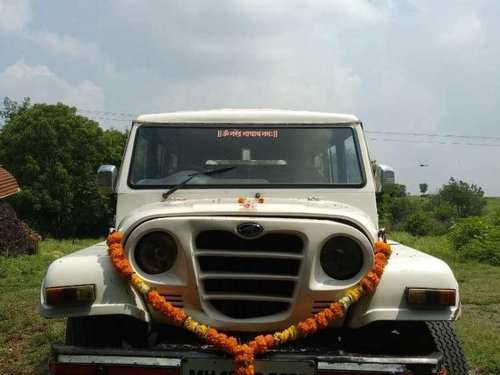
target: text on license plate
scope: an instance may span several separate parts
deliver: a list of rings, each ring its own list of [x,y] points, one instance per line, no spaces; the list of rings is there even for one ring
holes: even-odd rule
[[[255,360],[255,375],[314,375],[315,371],[315,365],[313,361],[287,361],[265,360]],[[182,362],[181,375],[234,375],[233,361],[230,359],[211,359],[189,358],[184,358]]]

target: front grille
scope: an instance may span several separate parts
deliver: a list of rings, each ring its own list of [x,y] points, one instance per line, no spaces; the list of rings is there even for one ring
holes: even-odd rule
[[[195,251],[199,272],[199,277],[202,287],[203,300],[207,302],[212,308],[229,317],[237,319],[248,319],[277,314],[288,310],[292,302],[299,274],[303,250],[303,241],[297,234],[283,233],[272,233],[264,235],[256,239],[248,239],[242,238],[228,231],[211,230],[202,232],[198,235],[195,241]]]
[[[244,250],[260,252],[270,252],[297,253],[302,253],[303,243],[301,238],[295,235],[280,233],[271,233],[256,239],[245,239],[234,234],[228,231],[214,230],[200,232],[196,239],[196,247],[200,250],[206,250],[215,249],[237,251],[244,251]]]

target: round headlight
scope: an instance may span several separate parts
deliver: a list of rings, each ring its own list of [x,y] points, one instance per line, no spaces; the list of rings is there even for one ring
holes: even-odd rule
[[[173,238],[169,235],[163,232],[153,232],[148,234],[147,234],[139,240],[134,253],[136,263],[143,271],[149,274],[159,274],[167,271],[174,265],[177,255],[177,247]]]
[[[320,254],[320,263],[325,273],[332,278],[339,280],[345,280],[354,277],[361,269],[363,265],[363,252],[359,244],[351,238],[345,237],[334,237],[329,239],[323,247]]]

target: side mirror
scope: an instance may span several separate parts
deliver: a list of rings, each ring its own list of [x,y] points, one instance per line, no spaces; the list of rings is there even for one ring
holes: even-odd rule
[[[395,174],[393,168],[387,165],[379,164],[381,165],[377,165],[375,172],[375,177],[376,193],[380,193],[387,190],[391,186],[395,184]]]
[[[110,195],[115,193],[115,187],[118,173],[117,168],[113,165],[101,165],[97,172],[97,181],[99,192],[104,195]]]

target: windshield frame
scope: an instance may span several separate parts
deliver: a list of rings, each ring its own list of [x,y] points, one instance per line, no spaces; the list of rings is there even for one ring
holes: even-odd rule
[[[296,128],[301,129],[319,129],[338,128],[350,129],[352,133],[360,176],[360,183],[285,183],[225,184],[187,184],[182,187],[182,190],[213,189],[240,189],[244,188],[273,189],[344,189],[363,188],[367,183],[366,170],[358,132],[356,130],[356,126],[362,126],[361,122],[357,121],[353,122],[331,123],[286,123],[282,122],[278,123],[264,123],[254,122],[250,123],[242,122],[220,123],[216,122],[210,123],[183,123],[185,122],[159,123],[153,122],[135,123],[136,129],[134,136],[134,142],[127,174],[127,184],[131,189],[138,190],[162,190],[169,189],[176,185],[175,183],[157,184],[137,184],[132,181],[133,160],[135,159],[138,145],[138,139],[141,128],[182,128],[215,129],[219,128],[236,129],[254,128],[263,129],[271,128],[286,129]],[[214,169],[207,165],[207,171]]]

